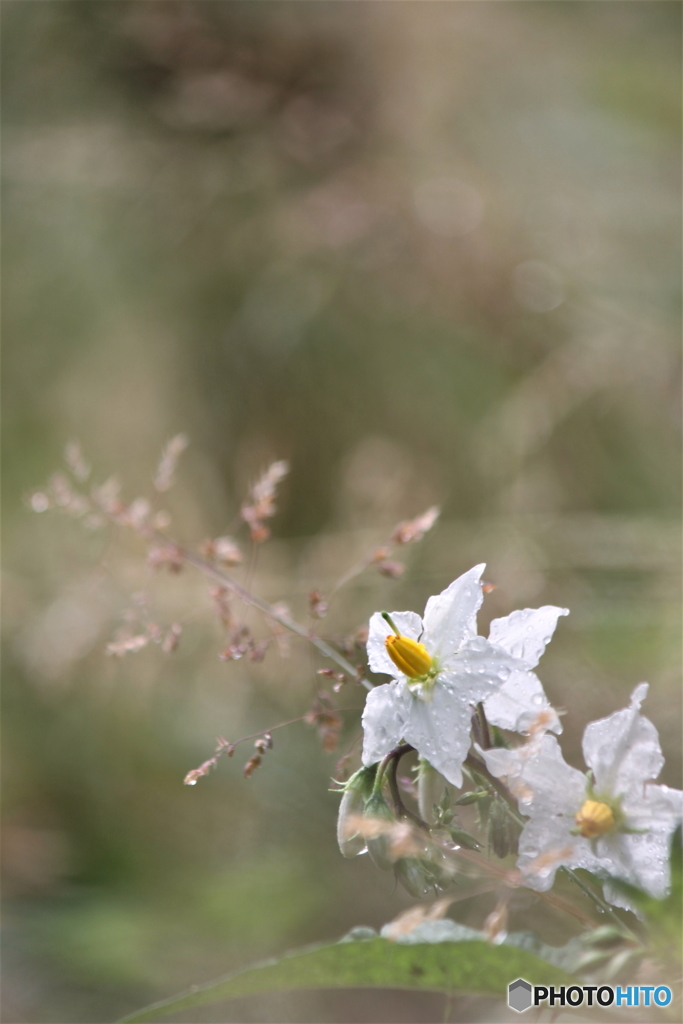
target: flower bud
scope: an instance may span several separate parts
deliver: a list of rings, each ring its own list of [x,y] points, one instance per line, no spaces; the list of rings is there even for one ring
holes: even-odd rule
[[[410,638],[398,635],[388,635],[385,640],[385,647],[391,659],[401,672],[409,678],[419,678],[428,674],[433,666],[433,660],[427,651],[424,645]]]
[[[508,854],[517,852],[518,838],[518,830],[505,805],[502,801],[497,798],[492,802],[489,812],[488,831],[489,846],[497,857],[504,859]]]
[[[371,794],[375,776],[375,767],[367,768],[363,767],[350,778],[345,786],[339,810],[337,826],[337,837],[340,850],[343,856],[349,858],[359,855],[366,850],[366,843],[365,839],[358,830],[358,824],[363,814],[365,802]]]
[[[410,895],[417,899],[421,898],[430,891],[431,886],[425,866],[418,858],[411,857],[398,860],[394,866],[395,876],[397,880]]]
[[[424,821],[431,825],[436,822],[435,808],[440,804],[446,785],[444,778],[426,759],[421,757],[419,761],[418,780],[418,802],[419,814]]]
[[[375,865],[382,870],[389,870],[392,866],[395,859],[391,857],[389,832],[391,826],[396,820],[382,794],[378,792],[372,794],[365,804],[364,817],[368,824],[375,824],[375,828],[370,827],[366,834],[366,843],[369,854]]]
[[[592,839],[605,834],[612,830],[615,825],[615,819],[613,811],[607,803],[590,799],[585,801],[575,817],[576,825],[580,834],[585,838]]]

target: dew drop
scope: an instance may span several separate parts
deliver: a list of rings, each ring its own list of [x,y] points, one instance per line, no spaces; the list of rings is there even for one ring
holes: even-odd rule
[[[543,703],[543,699],[541,694],[535,694],[532,698],[532,702],[537,706],[542,704]]]

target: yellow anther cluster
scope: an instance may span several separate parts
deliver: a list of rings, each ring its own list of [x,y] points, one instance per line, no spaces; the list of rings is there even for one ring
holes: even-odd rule
[[[575,818],[576,824],[581,835],[586,838],[592,839],[605,834],[612,830],[615,825],[614,813],[607,803],[589,799],[585,801]]]
[[[388,635],[385,640],[386,649],[391,659],[401,672],[409,678],[419,678],[428,674],[433,666],[433,661],[423,644],[404,636],[396,635]]]

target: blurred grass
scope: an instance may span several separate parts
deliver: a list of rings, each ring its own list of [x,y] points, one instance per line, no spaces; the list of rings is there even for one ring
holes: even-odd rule
[[[60,465],[64,443],[79,436],[99,480],[118,472],[128,498],[147,490],[161,445],[180,429],[193,439],[167,503],[179,536],[193,543],[232,529],[246,486],[273,457],[292,460],[274,531],[253,572],[255,588],[304,616],[307,591],[330,585],[402,520],[440,501],[443,521],[415,550],[401,581],[362,575],[339,598],[322,626],[332,639],[347,635],[378,607],[422,607],[425,598],[481,559],[496,587],[482,618],[549,601],[572,608],[544,660],[543,678],[551,699],[565,708],[566,755],[578,765],[585,721],[618,708],[641,678],[652,682],[647,711],[663,735],[667,783],[680,785],[680,357],[680,8],[667,3],[423,4],[21,2],[4,4],[3,85],[4,453],[5,1021],[108,1021],[132,1006],[278,951],[390,919],[408,900],[364,860],[343,862],[333,838],[337,800],[326,791],[334,763],[303,724],[275,734],[276,747],[250,781],[239,774],[248,746],[192,790],[180,786],[185,772],[211,754],[216,733],[235,738],[307,710],[317,664],[305,650],[258,665],[218,661],[221,639],[202,580],[151,576],[137,541],[87,533],[71,521],[29,514],[24,498]],[[159,620],[185,622],[180,651],[166,660],[156,648],[119,661],[102,654],[133,593],[144,589]],[[227,1007],[224,1019],[336,1019],[339,1006],[322,994]],[[433,1004],[355,995],[344,1002],[345,1020],[433,1019]],[[443,178],[473,188],[484,213],[462,234],[447,233],[479,208],[424,207]],[[461,1002],[452,1019],[497,1019],[490,1003]],[[481,910],[464,901],[456,913],[479,926]],[[354,742],[357,716],[350,714],[343,744]],[[546,937],[559,939],[563,923],[547,920]]]

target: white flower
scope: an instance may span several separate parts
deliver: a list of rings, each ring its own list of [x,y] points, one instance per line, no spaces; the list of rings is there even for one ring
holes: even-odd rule
[[[423,621],[415,612],[394,612],[389,618],[378,612],[371,617],[367,647],[371,670],[392,675],[395,680],[370,691],[363,715],[364,738],[363,763],[369,766],[383,757],[403,739],[409,743],[456,787],[462,786],[462,764],[469,749],[472,706],[489,697],[516,671],[529,674],[529,667],[536,664],[561,610],[551,609],[528,610],[500,620],[489,641],[476,635],[476,615],[484,597],[480,581],[483,563],[458,578],[441,594],[428,599]],[[522,715],[533,705],[538,714],[529,683],[529,705],[520,709]]]
[[[638,712],[649,688],[644,682],[634,690],[629,707],[587,726],[583,741],[584,758],[593,773],[592,781],[564,762],[556,737],[544,735],[514,750],[479,751],[493,775],[505,778],[523,813],[530,817],[520,837],[518,865],[527,885],[541,892],[551,888],[557,867],[584,868],[604,878],[621,879],[661,899],[670,885],[669,858],[670,839],[683,813],[683,792],[650,781],[658,776],[664,762],[656,728]],[[609,882],[605,887],[605,897],[616,906],[631,906]]]

